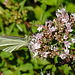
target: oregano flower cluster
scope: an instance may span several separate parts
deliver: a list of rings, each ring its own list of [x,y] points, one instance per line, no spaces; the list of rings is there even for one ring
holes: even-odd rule
[[[75,36],[73,30],[74,32],[75,24],[75,13],[73,13],[70,15],[69,16],[67,10],[66,12],[64,8],[60,8],[62,9],[58,9],[56,12],[56,17],[58,18],[54,19],[52,20],[54,21],[49,20],[48,22],[48,19],[45,23],[45,25],[38,25],[38,32],[35,36],[34,34],[33,37],[29,45],[29,48],[33,54],[34,57],[39,56],[41,58],[49,58],[47,57],[54,58],[55,56],[59,56],[61,59],[65,59],[69,58],[75,60],[74,49],[75,51]]]

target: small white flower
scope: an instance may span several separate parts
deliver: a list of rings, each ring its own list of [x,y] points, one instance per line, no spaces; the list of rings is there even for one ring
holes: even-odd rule
[[[39,49],[41,45],[40,43],[35,43],[33,46],[34,49]]]
[[[64,39],[68,39],[68,36],[66,35],[63,36]]]
[[[71,13],[72,16],[75,16],[75,13]]]
[[[42,38],[43,34],[44,33],[37,33],[35,37],[35,38],[39,40],[40,39]]]
[[[68,32],[72,32],[74,30],[72,29],[68,29]]]
[[[73,38],[71,38],[71,40],[74,44],[75,43],[75,39]]]
[[[71,28],[71,23],[66,23],[66,25],[68,32],[72,32],[74,30],[72,29]]]
[[[58,49],[59,48],[54,46],[54,51],[57,51]]]
[[[33,38],[29,44],[29,46],[28,46],[30,50],[35,50],[40,48],[41,44],[39,41],[40,40],[38,40],[34,38]]]
[[[58,28],[53,26],[51,29],[53,31],[54,31]]]
[[[44,52],[43,55],[43,57],[47,58],[47,55],[51,52]]]
[[[64,41],[64,44],[66,48],[70,48],[71,43],[67,41]]]
[[[42,27],[40,25],[37,30],[40,32],[42,29]]]
[[[62,17],[62,21],[66,23],[67,23],[68,20],[64,18],[64,20]]]
[[[58,12],[61,13],[66,10],[64,9],[66,8],[62,8],[60,11],[58,8]]]
[[[53,50],[53,45],[51,45],[51,50]]]
[[[49,73],[47,73],[47,75],[52,75]]]
[[[42,69],[41,70],[41,75],[44,75]]]
[[[65,49],[64,50],[65,54],[67,54],[68,56],[69,52],[68,48],[67,48]]]
[[[73,17],[75,21],[75,13],[70,14],[73,16]]]
[[[66,54],[62,54],[60,55],[61,59],[65,59],[66,58]]]
[[[33,57],[34,58],[38,55],[38,51],[35,51]]]

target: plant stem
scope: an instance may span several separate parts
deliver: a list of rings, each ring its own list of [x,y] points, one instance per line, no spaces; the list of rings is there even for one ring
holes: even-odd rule
[[[65,75],[65,73],[57,67],[58,70],[64,75]]]
[[[24,60],[17,54],[19,53],[15,53],[16,57],[17,57],[24,62]]]
[[[14,70],[5,59],[6,58],[0,57],[3,59],[1,60],[5,60],[4,61],[10,69],[14,72]]]

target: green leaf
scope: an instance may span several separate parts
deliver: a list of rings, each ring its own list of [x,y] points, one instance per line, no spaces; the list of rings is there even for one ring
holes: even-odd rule
[[[22,33],[23,29],[21,28],[22,27],[17,24],[16,26],[17,26]]]
[[[53,72],[57,71],[56,70],[55,64],[54,66],[53,64],[52,71]]]
[[[13,53],[6,52],[2,52],[1,51],[0,56],[4,58],[8,58],[13,55],[11,54]]]
[[[54,60],[56,64],[57,62],[58,64],[58,59],[57,61],[58,57],[59,56],[55,56]]]
[[[2,32],[0,32],[0,34],[4,34],[4,29],[3,25],[2,18],[0,18],[0,27]]]
[[[21,75],[21,72],[19,71],[15,71],[15,74],[13,75]]]
[[[48,64],[45,68],[45,70],[51,69],[53,66],[51,63],[49,66]]]
[[[68,3],[66,7],[66,11],[67,10],[74,13],[75,11],[75,7],[74,9],[75,5],[75,4],[71,3]]]
[[[13,61],[14,57],[15,56],[12,56],[8,58],[10,61]]]
[[[15,23],[14,23],[10,25],[8,29],[7,27],[6,34],[9,35],[10,35],[15,25]]]
[[[5,10],[6,17],[8,20],[11,16],[11,12],[9,10]]]
[[[44,10],[46,10],[47,7],[46,4],[42,3],[44,4],[41,4],[41,8]]]
[[[51,16],[50,12],[46,11],[43,15],[42,19],[42,23],[46,23],[44,22],[48,19],[47,18]]]
[[[2,3],[6,0],[0,0],[1,4]]]
[[[32,11],[34,10],[32,6],[28,6],[24,7],[24,9]]]
[[[25,24],[21,24],[21,27],[26,35],[28,32]]]
[[[44,12],[44,11],[41,7],[37,6],[36,7],[34,10],[35,17],[39,20],[41,19]]]
[[[66,75],[68,75],[71,69],[72,68],[67,65],[69,64],[64,64],[66,65],[62,65],[62,66],[58,68],[62,70],[63,70]]]
[[[35,74],[26,73],[21,74],[24,75],[33,75]]]
[[[6,75],[12,75],[13,72],[10,70],[5,70],[2,72]]]
[[[4,64],[4,61],[2,59],[0,62],[0,66],[1,68]]]
[[[19,58],[17,58],[17,63],[19,64],[23,64],[23,61]]]
[[[33,24],[31,28],[33,33],[36,33],[37,31],[37,27],[34,25]]]
[[[54,6],[57,5],[57,1],[59,0],[38,0],[39,2],[44,3],[48,5]]]
[[[30,70],[34,69],[33,68],[32,64],[28,63],[27,64],[21,65],[19,68],[19,70],[25,71]]]
[[[38,64],[34,58],[33,57],[31,61],[34,65],[34,69],[39,69],[39,68]]]
[[[12,36],[17,35],[15,36],[19,36],[19,32],[18,34],[19,30],[19,29],[15,27],[14,27],[13,31],[10,35]]]
[[[51,63],[46,60],[41,60],[40,58],[36,58],[36,59],[38,63],[38,64],[42,65],[46,65]]]
[[[20,2],[20,7],[19,12],[21,12],[24,7],[24,5],[26,1],[27,0],[22,0],[24,1]]]

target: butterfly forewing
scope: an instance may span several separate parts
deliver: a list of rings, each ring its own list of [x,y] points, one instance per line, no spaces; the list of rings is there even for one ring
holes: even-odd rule
[[[28,46],[29,42],[27,37],[21,37],[9,36],[0,36],[0,50],[2,50],[8,52],[13,52],[11,51],[17,50],[21,47],[26,46]]]

